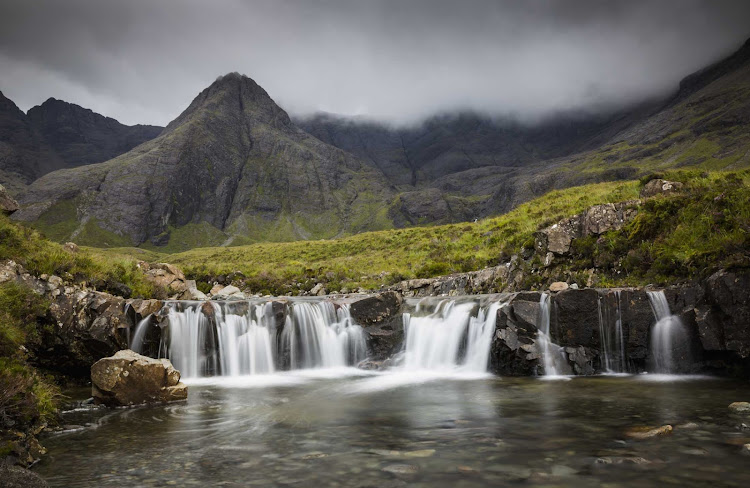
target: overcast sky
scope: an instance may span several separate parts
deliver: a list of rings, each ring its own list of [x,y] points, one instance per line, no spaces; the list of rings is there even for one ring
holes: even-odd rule
[[[319,111],[363,115],[397,123],[413,121],[440,111],[471,109],[534,119],[559,111],[625,104],[673,90],[682,77],[735,50],[750,34],[750,1],[678,0],[609,2],[605,1],[337,0],[298,1],[284,0],[120,0],[0,0],[0,90],[25,111],[51,97],[73,102],[129,124],[142,123],[165,125],[187,107],[194,96],[220,75],[235,70],[256,80],[280,105],[295,115]]]

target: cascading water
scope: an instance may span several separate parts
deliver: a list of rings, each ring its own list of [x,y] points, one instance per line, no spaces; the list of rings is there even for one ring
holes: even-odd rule
[[[273,310],[274,302],[266,300],[227,302],[167,302],[169,323],[165,354],[186,379],[214,375],[235,376],[273,373],[279,369],[333,368],[355,365],[368,356],[364,330],[352,321],[347,304],[336,305],[332,302],[291,301],[285,323],[277,326]]]
[[[320,367],[342,367],[356,364],[366,358],[367,352],[365,337],[361,327],[353,323],[347,305],[342,305],[337,309],[333,303],[325,301],[311,303],[305,302],[293,303],[291,319],[287,321],[282,334],[282,343],[289,352],[292,369],[302,369]]]
[[[420,315],[427,305],[421,301],[417,303],[414,314],[404,313],[403,318],[405,334],[405,341],[403,365],[404,370],[457,370],[474,373],[482,373],[486,371],[490,347],[496,324],[497,312],[503,303],[495,302],[478,307],[476,302],[459,302],[452,299],[439,301],[432,312],[425,315]]]
[[[537,325],[538,329],[537,338],[541,351],[543,361],[545,376],[552,377],[561,376],[566,369],[567,363],[565,352],[563,348],[553,343],[550,334],[550,325],[551,313],[550,306],[551,298],[549,293],[545,292],[541,294],[539,305],[540,305],[540,311]]]
[[[150,325],[151,320],[151,316],[150,314],[138,322],[133,335],[130,341],[129,348],[135,352],[141,354],[143,353],[143,345],[148,326]]]
[[[651,330],[651,346],[652,368],[653,372],[664,374],[671,374],[677,372],[679,368],[677,358],[682,359],[684,363],[689,361],[689,340],[684,326],[678,316],[672,315],[664,291],[648,291],[647,294],[657,321]]]
[[[599,320],[599,328],[602,357],[602,368],[609,373],[622,373],[627,372],[627,363],[625,353],[625,344],[622,323],[621,298],[621,292],[618,290],[614,292],[615,302],[615,307],[610,306],[605,297],[599,296],[598,304]],[[614,316],[611,314],[614,307]]]

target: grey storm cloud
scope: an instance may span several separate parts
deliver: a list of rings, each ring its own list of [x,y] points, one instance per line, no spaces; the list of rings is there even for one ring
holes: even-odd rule
[[[253,78],[285,109],[299,115],[320,111],[363,116],[396,123],[408,123],[438,112],[472,110],[533,120],[563,111],[613,108],[674,91],[682,77],[735,50],[750,34],[750,2],[683,0],[639,1],[562,0],[556,1],[331,0],[307,1],[275,0],[127,0],[0,0],[0,90],[25,110],[51,96],[73,102],[128,123],[165,124],[179,114],[199,91],[225,72],[237,71]]]

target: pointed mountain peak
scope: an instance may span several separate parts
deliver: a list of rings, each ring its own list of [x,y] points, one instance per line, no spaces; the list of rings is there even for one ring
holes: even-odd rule
[[[241,116],[247,123],[261,123],[270,125],[276,128],[289,127],[291,122],[286,112],[277,105],[265,90],[252,79],[235,71],[219,77],[209,86],[199,93],[187,109],[168,125],[165,131],[172,131],[177,127],[196,119],[232,117]]]

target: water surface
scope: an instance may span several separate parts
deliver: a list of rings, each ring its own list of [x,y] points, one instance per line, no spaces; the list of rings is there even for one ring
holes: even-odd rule
[[[65,414],[65,423],[86,428],[45,438],[43,443],[50,451],[36,469],[53,487],[202,486],[396,487],[400,486],[471,487],[519,484],[526,486],[750,486],[750,458],[741,454],[741,445],[750,442],[750,430],[726,408],[730,402],[750,400],[750,384],[718,379],[651,376],[578,377],[565,381],[410,372],[374,375],[353,370],[323,370],[241,378],[204,379],[191,383],[187,402],[164,406],[109,410],[78,410]],[[630,439],[625,433],[632,428],[667,425],[675,427],[671,435],[643,440]]]

